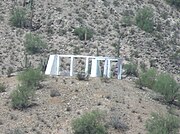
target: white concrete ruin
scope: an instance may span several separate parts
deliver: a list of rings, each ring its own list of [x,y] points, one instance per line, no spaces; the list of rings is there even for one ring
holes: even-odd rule
[[[117,75],[118,79],[121,79],[122,69],[122,61],[124,61],[120,58],[103,57],[99,56],[91,56],[73,55],[50,55],[47,66],[45,73],[47,75],[60,75],[60,70],[61,58],[70,58],[71,60],[70,65],[69,76],[73,76],[75,74],[74,69],[74,58],[85,58],[86,62],[85,63],[85,69],[84,71],[87,75],[89,71],[89,65],[91,68],[90,77],[98,77],[102,76],[101,72],[100,61],[104,61],[103,72],[103,77],[111,78],[111,62],[117,62]],[[89,63],[90,59],[91,61],[91,66]]]

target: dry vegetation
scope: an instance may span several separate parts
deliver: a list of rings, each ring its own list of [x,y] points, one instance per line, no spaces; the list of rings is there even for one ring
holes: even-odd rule
[[[147,133],[152,134],[179,134],[180,100],[179,82],[180,78],[180,23],[179,0],[142,0],[144,1],[132,0],[121,1],[115,0],[91,0],[87,1],[83,0],[40,0],[36,1],[32,0],[1,0],[0,3],[0,112],[0,134],[22,134],[26,133],[33,134],[106,134],[143,134]],[[104,78],[85,78],[78,73],[78,78],[62,77],[45,77],[42,75],[46,67],[48,56],[55,53],[64,54],[99,55],[104,56],[124,57],[124,68],[123,80],[110,79]],[[64,64],[62,65],[64,69],[69,63],[64,59]],[[147,70],[154,67],[159,71],[153,70]],[[79,65],[83,65],[83,61],[80,62]]]

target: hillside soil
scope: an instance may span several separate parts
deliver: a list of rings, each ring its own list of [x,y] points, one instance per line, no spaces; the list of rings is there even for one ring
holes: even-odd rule
[[[34,105],[23,111],[11,109],[10,96],[11,92],[16,89],[18,83],[16,77],[7,78],[1,76],[0,81],[6,83],[6,92],[0,94],[0,134],[9,134],[13,131],[17,129],[21,130],[23,133],[34,134],[72,134],[71,124],[72,120],[76,119],[86,112],[92,111],[97,109],[102,111],[105,115],[106,124],[108,127],[111,118],[118,118],[123,126],[127,125],[129,129],[125,131],[113,129],[113,127],[109,125],[109,134],[146,134],[145,125],[147,119],[151,118],[151,112],[160,113],[166,113],[169,107],[159,102],[152,99],[152,96],[155,96],[153,92],[147,89],[142,90],[134,86],[134,82],[127,80],[121,80],[111,79],[106,81],[100,78],[92,78],[88,81],[80,81],[75,78],[63,77],[51,78],[53,77],[47,77],[46,80],[41,83],[43,87],[41,89],[37,90],[33,102]],[[53,89],[59,92],[59,96],[53,97],[49,96]],[[176,109],[177,116],[180,116],[180,110]]]

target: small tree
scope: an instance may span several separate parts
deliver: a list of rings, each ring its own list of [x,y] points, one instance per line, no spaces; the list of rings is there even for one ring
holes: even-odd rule
[[[150,69],[145,72],[141,73],[140,73],[139,77],[139,81],[138,79],[136,83],[142,87],[142,86],[147,87],[151,89],[152,89],[155,83],[155,80],[157,76],[157,71],[154,69]]]
[[[31,34],[33,33],[28,33],[27,35],[26,33],[25,39],[25,43],[24,44],[25,48],[28,53],[33,54],[40,52],[41,50],[42,49],[47,47],[46,43],[44,43],[40,37],[36,35]]]
[[[126,75],[135,76],[137,77],[138,75],[137,65],[136,65],[132,63],[128,63],[130,64],[125,64],[124,66]]]
[[[75,134],[107,134],[107,132],[104,126],[102,125],[101,120],[102,116],[100,112],[98,111],[93,111],[89,113],[87,113],[80,118],[77,119],[73,121],[72,126],[74,133]]]
[[[13,91],[11,95],[11,103],[13,108],[16,109],[21,109],[21,110],[25,108],[29,107],[30,103],[29,98],[33,98],[35,91],[34,93],[34,89],[35,88],[31,87],[28,86],[24,84],[20,86],[18,86],[17,90]]]
[[[0,83],[0,93],[5,92],[6,86],[5,87],[4,83]]]
[[[150,33],[153,31],[154,22],[153,19],[154,15],[153,14],[153,10],[151,8],[145,7],[141,9],[137,12],[135,19],[136,23],[136,25],[142,29],[143,30]]]
[[[19,8],[14,8],[11,13],[10,19],[10,23],[11,25],[19,28],[23,28],[25,23],[26,17],[26,13],[24,9],[22,8],[21,8],[17,7]]]
[[[39,69],[35,69],[29,68],[27,69],[18,76],[18,80],[20,81],[25,85],[27,85],[27,87],[38,87],[40,85],[40,81],[43,80],[44,77],[43,76]]]
[[[161,93],[163,96],[164,94],[164,100],[165,98],[166,102],[171,103],[173,103],[176,99],[178,96],[179,85],[176,82],[173,77],[172,77],[168,74],[163,73],[161,74],[158,76],[157,75],[157,80],[156,80],[154,85],[153,88],[155,91]]]
[[[78,36],[80,40],[86,40],[84,41],[91,39],[93,36],[93,31],[87,28],[83,27],[78,27],[80,28],[76,28],[74,31],[74,34]]]
[[[179,119],[174,116],[169,114],[165,115],[165,116],[153,113],[152,116],[152,118],[147,121],[146,124],[146,128],[148,132],[148,134],[178,134],[178,130],[180,122]]]

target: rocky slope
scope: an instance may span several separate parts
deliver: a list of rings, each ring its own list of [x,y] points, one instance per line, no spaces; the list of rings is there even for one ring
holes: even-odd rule
[[[22,111],[12,109],[10,95],[17,86],[18,82],[16,77],[7,78],[1,76],[0,81],[6,83],[6,92],[0,93],[0,134],[11,134],[18,130],[22,133],[35,134],[72,134],[71,124],[72,120],[76,119],[86,112],[98,109],[104,112],[106,121],[108,128],[109,134],[146,134],[145,125],[147,119],[151,118],[151,114],[152,112],[164,114],[168,111],[169,107],[158,102],[152,99],[155,94],[149,90],[143,90],[139,89],[134,86],[133,82],[125,80],[120,80],[122,81],[112,79],[107,82],[102,81],[100,78],[94,78],[87,81],[78,81],[77,79],[71,78],[60,77],[56,78],[47,78],[42,84],[44,87],[36,91],[33,102],[34,105]],[[113,122],[120,126],[119,129],[115,129],[109,124],[113,123]],[[179,117],[180,115],[180,110],[175,108],[173,112]],[[51,98],[52,92],[56,91],[56,96]],[[124,129],[128,127],[125,131],[121,131]],[[113,120],[114,117],[117,121],[117,122]]]
[[[171,57],[176,54],[179,55],[180,43],[180,12],[175,7],[168,5],[164,0],[145,0],[141,1],[135,0],[118,1],[102,0],[91,0],[87,1],[83,0],[39,0],[35,2],[34,8],[33,25],[39,27],[32,32],[42,37],[44,41],[49,45],[46,51],[40,54],[32,55],[27,55],[31,62],[32,61],[33,65],[37,65],[42,58],[48,59],[49,54],[54,54],[56,50],[58,54],[73,54],[75,47],[79,47],[80,51],[80,54],[89,55],[96,55],[97,46],[99,50],[99,55],[106,56],[115,56],[115,48],[111,45],[118,42],[120,37],[121,50],[120,48],[121,57],[125,57],[125,59],[131,59],[131,58],[139,64],[146,64],[147,67],[153,66],[175,74],[180,74],[180,63],[178,55],[175,60]],[[0,0],[0,41],[0,74],[6,74],[9,66],[13,67],[13,71],[21,70],[21,64],[24,59],[24,35],[31,30],[12,27],[9,23],[9,19],[10,13],[14,6],[22,6],[22,1],[18,0],[14,1],[10,0]],[[150,34],[145,32],[139,28],[132,22],[132,25],[126,26],[123,21],[123,16],[131,16],[132,21],[136,14],[137,10],[145,6],[152,7],[154,14],[154,32]],[[93,30],[94,34],[92,39],[86,42],[79,40],[79,38],[73,34],[74,29],[80,26],[88,27]]]

